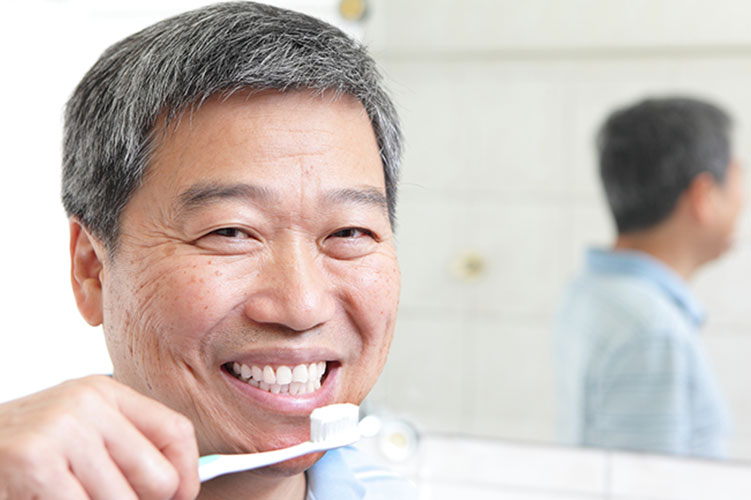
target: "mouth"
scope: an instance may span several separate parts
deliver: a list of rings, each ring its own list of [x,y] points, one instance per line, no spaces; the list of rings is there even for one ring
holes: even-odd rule
[[[238,362],[228,362],[223,365],[223,369],[229,374],[240,381],[266,392],[279,395],[286,395],[292,397],[315,393],[320,389],[329,371],[327,360],[293,365],[262,365],[246,364]]]

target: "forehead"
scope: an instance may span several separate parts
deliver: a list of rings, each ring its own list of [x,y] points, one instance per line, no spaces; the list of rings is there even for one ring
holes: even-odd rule
[[[184,116],[172,125],[163,127],[144,184],[188,185],[198,182],[206,183],[245,182],[271,188],[304,180],[321,184],[359,184],[384,187],[383,170],[378,147],[368,115],[359,101],[349,95],[335,96],[331,93],[315,94],[310,91],[299,90],[290,92],[266,91],[258,93],[237,93],[227,98],[216,96],[206,101],[198,110]]]

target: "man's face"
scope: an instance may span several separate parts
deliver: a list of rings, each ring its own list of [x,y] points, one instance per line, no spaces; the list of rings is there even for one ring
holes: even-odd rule
[[[728,250],[733,245],[737,232],[738,220],[744,204],[745,195],[744,176],[739,161],[733,161],[728,167],[724,181],[717,184],[715,200],[716,219],[710,240],[714,247],[714,256],[718,257]]]
[[[316,407],[342,402],[360,403],[377,379],[391,343],[398,301],[400,276],[386,205],[383,171],[374,133],[361,103],[350,97],[317,96],[300,91],[286,93],[268,92],[207,101],[195,115],[187,115],[160,140],[147,176],[122,213],[122,230],[118,254],[106,261],[102,272],[104,328],[117,379],[189,416],[196,426],[201,453],[259,451],[291,445],[309,438],[309,413]],[[306,457],[294,466],[309,467],[314,458]]]

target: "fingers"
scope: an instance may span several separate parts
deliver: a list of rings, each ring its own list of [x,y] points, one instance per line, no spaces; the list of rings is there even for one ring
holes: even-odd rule
[[[90,497],[77,478],[71,474],[67,463],[59,457],[50,457],[49,454],[38,453],[41,449],[36,447],[32,441],[30,447],[3,447],[8,443],[0,443],[0,463],[0,499],[29,499],[33,498],[55,500],[89,500]]]
[[[98,446],[83,446],[71,457],[70,470],[78,480],[87,495],[81,498],[89,498],[93,500],[104,500],[110,498],[116,498],[126,500],[138,500],[137,490],[135,490],[112,459],[101,441]]]
[[[75,477],[68,473],[60,473],[53,482],[55,488],[51,491],[46,490],[41,494],[36,496],[19,495],[18,497],[10,494],[9,499],[18,498],[42,498],[52,500],[91,500],[92,498],[87,493],[79,481]],[[122,497],[127,499],[129,497]]]
[[[174,496],[168,497],[176,500],[193,499],[197,496],[200,486],[197,464],[199,454],[193,426],[189,419],[156,401],[144,397],[132,391],[138,397],[123,397],[118,400],[118,406],[123,416],[128,419],[159,453],[144,455],[143,460],[155,460],[149,471],[160,471],[160,478],[154,477],[158,474],[150,473],[148,478],[141,478],[139,464],[129,464],[126,474],[132,483],[162,484],[162,491],[169,491],[169,485],[176,485]],[[133,454],[130,449],[122,449],[121,445],[130,441],[119,439],[108,444],[113,455],[119,463],[127,461]],[[176,475],[172,478],[166,471],[166,466]]]
[[[132,499],[155,500],[187,500],[196,498],[200,487],[197,475],[198,452],[193,426],[184,416],[108,378],[91,377],[67,383],[21,400],[0,405],[0,498]]]
[[[198,465],[199,452],[192,423],[186,418],[180,425],[184,427],[175,429],[178,435],[188,434],[190,439],[179,438],[164,446],[161,450],[164,455],[177,470],[179,477],[179,482],[177,491],[172,498],[174,500],[192,500],[197,497],[200,489],[200,482],[198,474]]]
[[[129,484],[141,499],[169,499],[177,492],[181,481],[180,475],[176,467],[155,443],[122,414],[114,413],[102,427],[102,432],[109,455],[116,464]]]

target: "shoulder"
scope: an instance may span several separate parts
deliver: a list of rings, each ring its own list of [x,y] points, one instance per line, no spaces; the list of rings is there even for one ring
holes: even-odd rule
[[[682,337],[692,330],[677,306],[661,288],[649,280],[639,276],[624,274],[602,274],[586,273],[573,281],[567,290],[559,311],[558,320],[564,323],[572,324],[606,334],[611,341],[619,338],[633,340],[634,335],[648,337],[652,339],[665,335]]]
[[[329,451],[308,473],[309,488],[313,494],[308,497],[316,500],[339,499],[349,498],[367,500],[407,500],[418,499],[417,490],[412,483],[377,462],[365,452],[355,447],[349,446]]]
[[[345,447],[340,450],[354,477],[364,486],[367,493],[365,500],[390,499],[388,500],[417,499],[416,489],[412,483],[393,471],[376,462],[369,454],[355,447]]]

